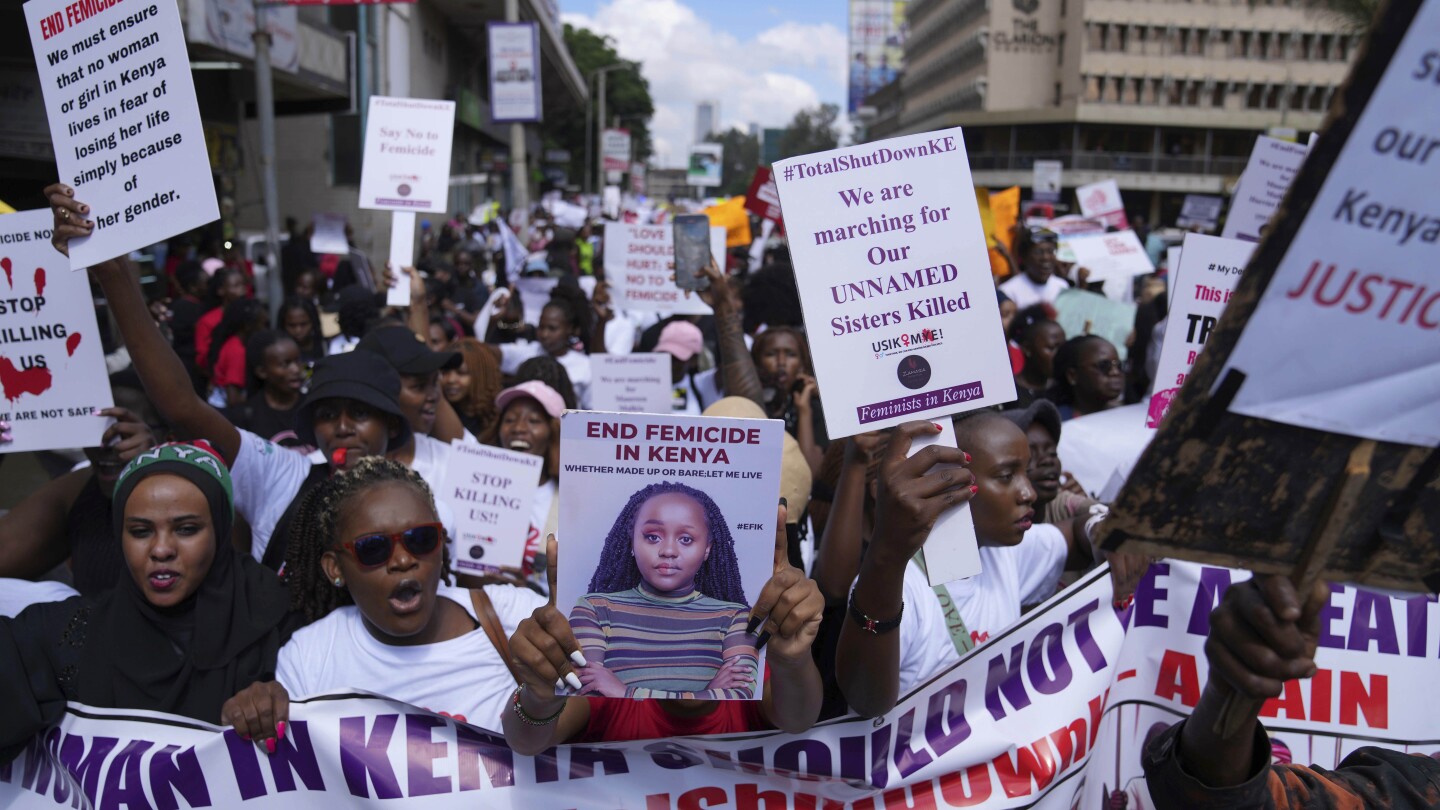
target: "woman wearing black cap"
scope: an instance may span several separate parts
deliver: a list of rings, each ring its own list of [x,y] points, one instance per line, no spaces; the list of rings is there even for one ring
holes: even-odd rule
[[[59,721],[69,700],[92,706],[160,711],[217,723],[227,700],[253,682],[273,679],[278,652],[299,623],[288,610],[287,592],[274,575],[229,545],[233,514],[231,478],[224,464],[205,446],[172,443],[142,454],[127,465],[116,484],[114,529],[127,566],[115,588],[99,597],[82,597],[31,606],[14,619],[0,619],[0,741],[0,762],[9,762],[35,733]]]
[[[181,362],[152,320],[127,258],[121,257],[92,266],[89,270],[103,290],[148,395],[164,420],[180,434],[209,441],[230,466],[235,480],[235,507],[252,527],[252,555],[276,568],[284,558],[284,543],[272,544],[272,537],[287,538],[302,492],[338,469],[345,469],[365,456],[380,455],[409,441],[410,427],[398,403],[400,377],[381,357],[366,351],[329,356],[317,362],[308,393],[299,407],[297,430],[302,441],[320,449],[327,463],[319,464],[236,427],[193,392]],[[55,212],[53,245],[68,256],[68,239],[90,235],[94,223],[87,223],[88,206],[73,199],[73,189],[57,183],[44,191]]]

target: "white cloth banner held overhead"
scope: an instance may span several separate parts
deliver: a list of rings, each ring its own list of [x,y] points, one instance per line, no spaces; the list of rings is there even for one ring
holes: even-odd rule
[[[1229,408],[1234,412],[1299,426],[1373,439],[1429,447],[1440,445],[1440,290],[1435,267],[1440,251],[1440,216],[1434,196],[1436,163],[1426,166],[1400,144],[1421,136],[1401,133],[1440,133],[1440,65],[1435,58],[1433,32],[1440,29],[1440,1],[1423,3],[1325,180],[1227,361],[1227,368],[1244,372],[1247,377]]]
[[[369,103],[358,207],[378,210],[440,212],[447,211],[455,108],[453,101],[372,96]]]
[[[63,0],[30,0],[24,10],[46,108],[60,177],[90,209],[86,218],[96,223],[93,235],[69,241],[69,268],[80,269],[210,223],[220,216],[178,7],[168,0],[141,5]]]
[[[713,311],[696,295],[679,289],[673,279],[674,238],[672,225],[644,225],[610,222],[604,226],[605,245],[604,266],[606,279],[611,289],[612,300],[617,309],[633,311],[656,311],[667,314],[709,314]],[[711,251],[720,267],[725,267],[725,228],[711,227]]]
[[[829,435],[834,439],[898,424],[1013,401],[1015,389],[989,267],[986,244],[961,133],[959,128],[860,145],[781,161],[774,166]]]
[[[1147,427],[1158,428],[1174,397],[1179,391],[1229,301],[1254,250],[1255,243],[1188,233],[1180,253],[1180,265],[1172,270],[1170,279],[1174,292],[1170,301],[1165,337],[1150,394],[1146,420]]]
[[[560,746],[534,758],[513,753],[499,734],[363,691],[322,697],[292,696],[289,725],[273,756],[219,726],[159,713],[71,706],[61,723],[23,746],[15,760],[0,767],[0,805],[19,810],[86,802],[92,807],[128,806],[257,808],[368,807],[445,808],[804,808],[808,810],[870,810],[894,807],[1034,808],[1041,810],[1106,808],[1117,793],[1129,796],[1128,807],[1151,807],[1140,757],[1150,733],[1189,715],[1208,675],[1204,649],[1210,610],[1223,591],[1246,575],[1228,569],[1164,562],[1153,565],[1128,609],[1116,610],[1106,569],[1093,572],[908,695],[881,719],[836,719],[799,736],[775,732]],[[1429,693],[1435,672],[1437,605],[1423,596],[1406,600],[1344,586],[1332,594],[1316,657],[1317,677],[1286,683],[1281,697],[1265,702],[1261,718],[1272,739],[1298,763],[1330,768],[1360,746],[1377,746],[1421,755],[1435,753],[1440,704],[1406,697]]]
[[[394,285],[387,289],[386,306],[408,306],[411,302],[411,279],[405,268],[412,266],[414,261],[416,213],[412,211],[395,211],[392,215],[389,255],[389,269],[394,275]]]
[[[98,446],[109,421],[93,412],[113,405],[88,275],[68,272],[66,259],[50,243],[53,214],[48,208],[0,215],[0,333],[0,421],[10,422],[13,441],[0,443],[0,453]]]
[[[1237,187],[1221,236],[1225,238],[1259,242],[1263,230],[1282,201],[1308,152],[1308,146],[1259,135]]]

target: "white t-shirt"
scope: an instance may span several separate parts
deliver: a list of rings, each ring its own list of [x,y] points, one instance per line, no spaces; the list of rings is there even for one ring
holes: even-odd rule
[[[413,434],[414,446],[413,460],[410,466],[427,483],[438,498],[442,490],[452,450],[448,444],[424,434],[417,433]]]
[[[360,338],[347,336],[342,333],[334,337],[329,341],[327,349],[327,355],[332,355],[345,353],[353,350],[360,340]]]
[[[277,524],[301,489],[314,464],[311,458],[285,449],[248,431],[240,429],[240,446],[231,469],[235,509],[250,524],[252,531],[252,555],[258,560],[263,558]]]
[[[0,617],[12,618],[33,604],[60,601],[79,595],[77,591],[69,586],[59,582],[51,581],[32,582],[27,580],[8,578],[0,578]]]
[[[1019,544],[1012,547],[982,546],[979,550],[983,573],[945,585],[976,647],[1020,620],[1022,607],[1037,603],[1054,594],[1068,554],[1068,545],[1060,528],[1049,524],[1034,524]],[[900,628],[900,691],[902,695],[959,661],[939,600],[923,572],[913,562],[906,568],[903,595],[905,605]]]
[[[1052,275],[1044,285],[1037,285],[1023,272],[1000,284],[999,289],[1015,303],[1019,310],[1040,303],[1054,303],[1061,292],[1071,288],[1061,277]]]
[[[590,356],[571,349],[563,355],[555,358],[566,370],[575,393],[579,409],[589,409],[589,390],[592,376]],[[500,366],[502,373],[509,375],[515,374],[521,364],[525,361],[544,353],[539,343],[531,341],[518,341],[507,344],[498,344],[502,354]]]
[[[358,607],[343,606],[320,620],[297,631],[279,653],[275,677],[295,699],[346,689],[362,689],[437,712],[463,716],[466,722],[491,730],[500,730],[503,713],[516,683],[482,627],[450,641],[424,645],[394,646],[379,642],[366,628]],[[547,601],[528,589],[503,585],[485,586],[508,639],[520,622]],[[438,595],[459,604],[473,619],[475,611],[468,590],[440,584]]]

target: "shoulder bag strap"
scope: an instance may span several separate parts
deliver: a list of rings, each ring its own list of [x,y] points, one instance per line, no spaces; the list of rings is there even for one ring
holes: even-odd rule
[[[519,684],[520,680],[510,656],[508,642],[501,622],[491,600],[483,588],[474,588],[470,591],[476,616],[490,641],[515,681]]]

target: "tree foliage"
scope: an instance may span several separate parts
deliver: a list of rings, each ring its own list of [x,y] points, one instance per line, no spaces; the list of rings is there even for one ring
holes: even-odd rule
[[[816,108],[799,110],[788,126],[781,140],[779,150],[781,159],[833,149],[838,146],[839,135],[836,123],[839,113],[839,105],[827,103]]]
[[[619,118],[619,126],[630,131],[635,159],[642,162],[651,156],[653,148],[649,128],[655,109],[648,82],[642,74],[642,67],[637,63],[634,68],[609,71],[606,76],[606,117],[612,120]],[[590,85],[592,94],[598,92],[598,83],[590,79],[597,69],[622,63],[612,39],[567,23],[564,27],[564,41],[580,73]],[[586,116],[580,114],[546,122],[544,136],[549,146],[568,150],[571,154],[570,173],[571,183],[584,184],[586,137]],[[591,138],[592,160],[599,163],[598,142],[594,141],[596,129],[592,120]],[[597,100],[592,97],[591,104],[597,104]],[[590,172],[596,171],[592,162]]]
[[[722,144],[722,184],[718,193],[727,196],[745,193],[759,163],[760,157],[760,143],[758,138],[733,127],[727,131],[718,135],[712,134],[707,141]]]

